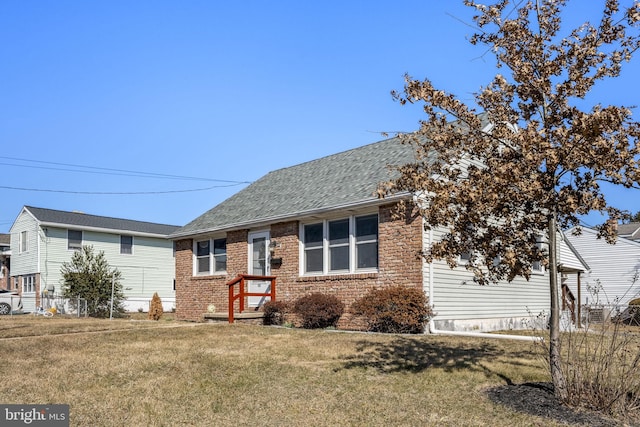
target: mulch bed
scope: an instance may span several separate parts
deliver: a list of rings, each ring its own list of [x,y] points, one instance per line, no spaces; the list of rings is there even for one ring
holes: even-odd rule
[[[620,422],[604,416],[598,413],[572,408],[562,405],[558,399],[554,396],[552,383],[534,383],[512,384],[495,387],[485,391],[492,402],[507,406],[516,411],[547,418],[557,422],[569,425],[576,425],[593,427],[634,426],[640,425]]]

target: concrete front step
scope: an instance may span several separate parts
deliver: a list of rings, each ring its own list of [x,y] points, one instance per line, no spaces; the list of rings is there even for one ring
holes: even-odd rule
[[[234,313],[234,320],[247,320],[260,319],[264,318],[264,313],[261,311],[246,311],[242,313]],[[212,313],[203,313],[203,319],[209,321],[228,321],[228,312],[216,312]]]

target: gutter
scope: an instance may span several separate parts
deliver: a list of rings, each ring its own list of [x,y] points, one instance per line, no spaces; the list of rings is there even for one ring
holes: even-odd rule
[[[541,337],[501,334],[496,334],[484,332],[447,331],[436,329],[434,321],[432,317],[429,321],[429,333],[435,335],[442,335],[461,336],[481,338],[507,339],[534,342],[541,342],[545,340]],[[434,285],[433,262],[429,262],[429,300],[432,306],[433,306]],[[430,246],[433,239],[433,231],[430,227],[429,232],[429,244]]]

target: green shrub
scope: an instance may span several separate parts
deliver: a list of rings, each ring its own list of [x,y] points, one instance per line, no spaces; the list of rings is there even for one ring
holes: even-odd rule
[[[288,309],[288,304],[283,301],[267,301],[263,306],[263,310],[264,314],[263,323],[265,325],[283,325],[285,320],[286,313]]]
[[[318,328],[335,327],[337,323],[344,311],[344,304],[336,297],[332,295],[327,295],[319,293],[314,293],[298,298],[293,305],[293,312],[300,316],[303,328],[311,329]]]
[[[399,286],[372,290],[354,302],[350,310],[354,315],[364,317],[369,331],[389,333],[422,333],[428,320],[432,314],[431,309],[427,306],[428,300],[423,291],[419,289]]]

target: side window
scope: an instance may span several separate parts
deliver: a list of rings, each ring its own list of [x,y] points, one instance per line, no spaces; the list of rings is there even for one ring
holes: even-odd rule
[[[195,254],[195,275],[207,275],[217,273],[225,273],[227,266],[227,238],[221,238],[219,239],[213,239],[198,241],[195,244],[194,252]]]
[[[68,250],[81,250],[82,248],[82,231],[80,230],[68,230]]]
[[[121,235],[120,238],[120,253],[123,254],[132,254],[133,252],[133,236],[125,235]]]
[[[28,232],[23,230],[20,234],[20,252],[27,252],[28,250]]]
[[[535,261],[533,262],[532,263],[532,272],[535,273],[544,273],[544,268],[541,261]],[[536,243],[536,247],[538,247],[541,251],[544,248],[541,236],[538,236],[538,240]]]

